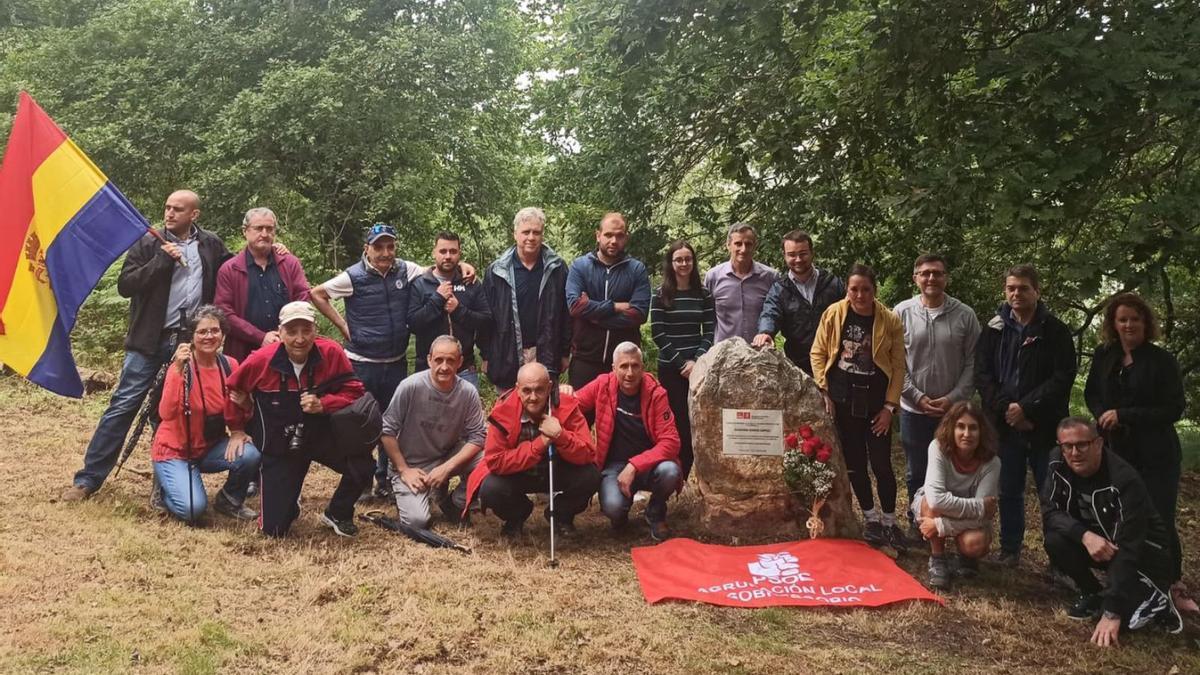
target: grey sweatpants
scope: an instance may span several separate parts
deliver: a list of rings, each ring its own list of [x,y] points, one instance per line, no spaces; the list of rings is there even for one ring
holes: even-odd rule
[[[393,468],[388,470],[398,511],[398,519],[402,522],[419,529],[427,528],[432,518],[431,501],[435,497],[444,514],[448,507],[454,509],[454,514],[445,514],[456,516],[466,508],[466,490],[467,478],[481,459],[482,453],[480,453],[452,476],[460,478],[456,487],[451,493],[447,484],[436,490],[429,489],[414,493]],[[440,466],[445,460],[416,467],[428,472]]]

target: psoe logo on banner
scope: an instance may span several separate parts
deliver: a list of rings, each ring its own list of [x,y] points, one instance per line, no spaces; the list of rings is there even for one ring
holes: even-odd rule
[[[753,577],[758,577],[768,581],[779,582],[785,577],[800,576],[799,558],[786,551],[778,553],[770,553],[758,554],[756,561],[750,562],[747,566],[750,573]]]

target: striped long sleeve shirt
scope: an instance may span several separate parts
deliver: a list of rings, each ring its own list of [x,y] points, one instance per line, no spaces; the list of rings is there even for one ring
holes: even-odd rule
[[[687,361],[697,359],[713,346],[716,318],[712,295],[705,288],[695,288],[677,292],[669,310],[663,303],[660,288],[653,294],[650,314],[652,337],[659,350],[658,362],[681,365]]]

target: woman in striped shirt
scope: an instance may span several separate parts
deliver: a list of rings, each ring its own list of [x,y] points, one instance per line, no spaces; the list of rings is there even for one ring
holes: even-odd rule
[[[680,456],[685,482],[693,463],[693,454],[688,401],[688,381],[696,360],[713,345],[715,325],[715,310],[712,296],[701,284],[693,247],[685,240],[677,240],[668,246],[663,263],[663,283],[653,294],[650,314],[652,337],[658,348],[658,376],[667,393],[681,441]]]

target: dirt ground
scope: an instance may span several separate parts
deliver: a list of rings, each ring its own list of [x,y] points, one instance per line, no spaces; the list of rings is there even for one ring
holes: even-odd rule
[[[143,447],[120,476],[85,504],[56,503],[80,463],[82,451],[108,397],[102,393],[79,402],[55,397],[13,377],[0,378],[0,428],[8,430],[0,455],[0,635],[0,672],[208,672],[617,673],[644,672],[741,673],[1022,671],[1200,673],[1200,623],[1192,618],[1181,636],[1150,629],[1123,637],[1120,649],[1102,650],[1087,644],[1093,624],[1069,620],[1063,611],[1070,595],[1043,580],[1044,556],[1031,533],[1027,557],[1016,571],[985,565],[981,579],[947,592],[945,608],[919,602],[874,610],[781,608],[748,610],[679,603],[645,604],[628,549],[648,543],[643,527],[615,537],[594,507],[579,522],[579,539],[562,549],[560,568],[547,568],[546,524],[532,518],[526,543],[508,546],[490,516],[463,530],[439,526],[442,532],[474,548],[472,556],[430,549],[365,524],[357,539],[343,539],[318,526],[317,517],[333,487],[333,473],[315,468],[306,486],[302,515],[288,540],[267,542],[250,527],[219,516],[195,530],[164,519],[148,509],[148,454]],[[1180,519],[1189,585],[1198,589],[1200,474],[1184,476],[1184,509]],[[671,506],[676,533],[713,542],[693,522],[698,505],[691,489]],[[911,553],[899,563],[923,582],[926,556]]]

